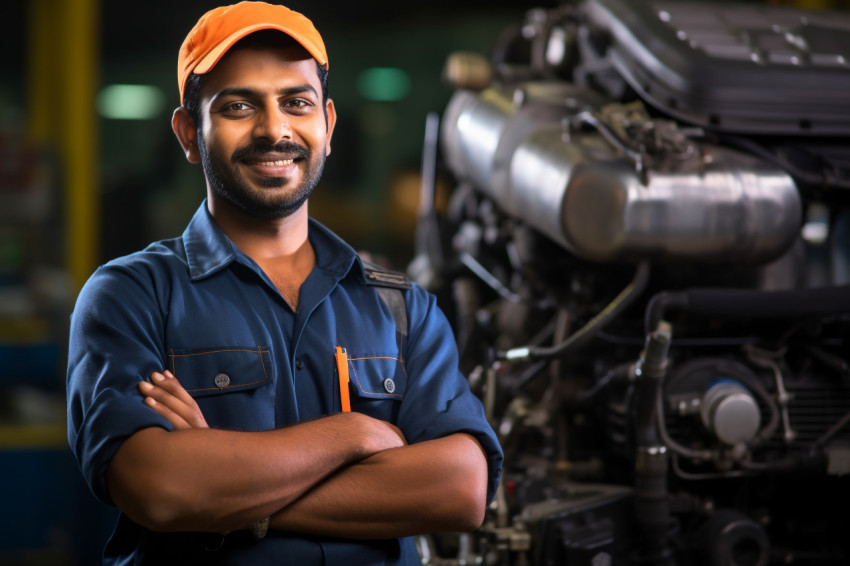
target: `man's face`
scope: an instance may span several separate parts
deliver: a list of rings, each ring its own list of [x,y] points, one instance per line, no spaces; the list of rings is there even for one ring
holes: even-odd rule
[[[302,207],[320,178],[326,157],[330,152],[330,140],[335,116],[331,108],[326,122],[321,89],[315,61],[299,47],[261,49],[245,48],[230,50],[209,74],[200,93],[201,124],[199,130],[198,145],[211,198],[222,200],[249,215],[267,219],[284,218]]]

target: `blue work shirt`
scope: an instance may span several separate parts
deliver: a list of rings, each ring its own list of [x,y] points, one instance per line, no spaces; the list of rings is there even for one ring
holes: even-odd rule
[[[502,450],[465,378],[458,372],[456,348],[448,322],[431,295],[415,284],[404,292],[409,334],[401,341],[391,310],[367,281],[361,260],[349,245],[311,218],[308,237],[315,251],[316,266],[301,287],[295,313],[256,263],[240,251],[215,224],[204,202],[181,237],[157,242],[142,251],[107,263],[96,271],[81,291],[71,321],[67,385],[69,442],[90,488],[100,500],[111,503],[104,479],[107,466],[122,442],[139,430],[154,426],[171,430],[173,426],[144,404],[136,385],[155,371],[170,369],[198,403],[210,427],[246,431],[268,430],[340,412],[341,402],[334,351],[337,345],[347,349],[351,383],[351,409],[396,424],[410,444],[464,431],[476,437],[486,452],[489,467],[488,500],[499,482]],[[246,530],[223,536],[200,533],[156,533],[143,528],[122,514],[105,551],[105,564],[291,564],[298,565],[421,564],[412,538],[371,541],[349,541],[270,530],[265,539],[256,543]]]

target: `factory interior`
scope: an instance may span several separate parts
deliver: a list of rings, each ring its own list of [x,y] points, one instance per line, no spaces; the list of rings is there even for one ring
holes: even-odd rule
[[[113,0],[10,0],[0,7],[0,42],[6,55],[0,67],[0,496],[0,565],[83,566],[97,564],[116,519],[116,510],[97,501],[85,483],[67,443],[65,381],[69,317],[79,290],[98,265],[143,248],[152,241],[179,236],[206,194],[201,168],[187,163],[171,129],[170,116],[178,104],[175,65],[180,42],[201,13],[219,4],[208,0],[148,0],[142,3]],[[487,54],[506,29],[524,20],[531,9],[551,10],[563,5],[556,0],[431,0],[343,2],[292,0],[285,5],[309,15],[324,36],[331,62],[330,90],[339,118],[325,172],[310,202],[310,213],[358,249],[368,251],[386,265],[403,272],[414,258],[417,216],[422,184],[423,145],[428,115],[442,115],[454,91],[444,78],[444,65],[452,52]],[[850,3],[839,0],[776,0],[750,3],[846,13]],[[444,206],[450,182],[438,176],[435,192],[439,206]],[[578,560],[542,564],[591,564]]]

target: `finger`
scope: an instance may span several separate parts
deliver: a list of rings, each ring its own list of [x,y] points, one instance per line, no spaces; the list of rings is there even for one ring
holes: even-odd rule
[[[164,374],[166,378],[165,383],[176,388],[175,392],[178,397],[185,402],[188,411],[184,416],[191,426],[198,428],[208,428],[208,425],[200,408],[196,400],[183,386],[169,370],[165,370]]]
[[[188,393],[182,385],[168,369],[163,372],[154,372],[152,375],[152,380],[156,386],[161,388],[169,393],[189,406],[197,405],[194,398]]]
[[[157,402],[153,397],[146,397],[144,402],[161,416],[167,420],[176,430],[192,428],[191,425],[171,409],[165,405]]]
[[[156,377],[157,373],[151,376],[155,383],[143,382],[139,383],[139,389],[145,397],[154,400],[158,406],[166,408],[188,423],[193,412],[192,407],[188,407],[184,401],[176,397],[170,392],[156,383],[159,381]]]
[[[173,375],[169,370],[162,372],[154,372],[151,376],[152,385],[154,389],[144,392],[166,406],[177,414],[191,426],[198,428],[209,428],[196,401]]]

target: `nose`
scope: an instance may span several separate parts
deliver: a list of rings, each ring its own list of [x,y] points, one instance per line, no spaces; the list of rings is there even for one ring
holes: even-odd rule
[[[266,108],[258,115],[254,130],[254,137],[257,139],[264,139],[273,144],[284,139],[291,139],[292,135],[291,126],[287,115],[283,112],[275,105],[274,107]]]

